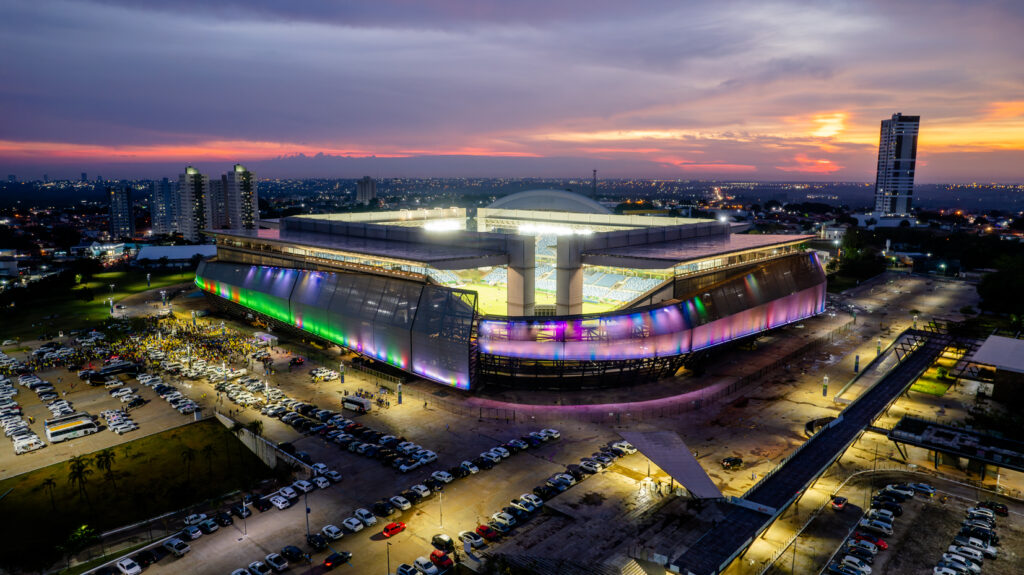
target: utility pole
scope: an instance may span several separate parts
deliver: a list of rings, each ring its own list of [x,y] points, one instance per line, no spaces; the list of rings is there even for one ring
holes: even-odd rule
[[[392,544],[389,540],[386,544],[387,567],[387,575],[391,575],[390,568],[390,548]]]
[[[306,529],[307,539],[310,535],[309,520],[310,509],[308,505],[308,492],[304,490],[304,505],[305,509]]]

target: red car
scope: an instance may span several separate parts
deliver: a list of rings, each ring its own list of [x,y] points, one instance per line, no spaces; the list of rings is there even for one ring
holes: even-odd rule
[[[430,559],[438,568],[445,569],[451,567],[455,564],[450,557],[443,551],[439,550],[435,550],[430,554]]]
[[[859,540],[868,542],[873,544],[881,550],[886,550],[888,547],[887,543],[885,540],[875,536],[859,532],[855,532],[852,538],[855,540]]]
[[[386,525],[382,533],[384,537],[391,537],[405,530],[406,524],[402,522],[393,522]]]
[[[480,525],[475,529],[476,533],[485,539],[489,541],[493,541],[500,537],[499,533],[488,525]]]

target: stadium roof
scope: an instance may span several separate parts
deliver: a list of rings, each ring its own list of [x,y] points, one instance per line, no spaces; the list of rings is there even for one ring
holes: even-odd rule
[[[439,269],[460,269],[490,265],[501,265],[507,263],[507,254],[501,251],[478,248],[428,243],[398,242],[400,241],[307,232],[287,231],[283,238],[279,229],[262,229],[257,231],[214,230],[210,233],[235,237],[259,238],[263,240],[350,253],[415,264],[426,264]]]
[[[1024,373],[1024,340],[994,335],[986,339],[982,345],[974,354],[970,361],[976,363],[990,365],[1000,370]]]
[[[212,257],[216,255],[216,246],[212,245],[193,245],[171,246],[159,246],[149,245],[142,246],[135,260],[140,260],[147,259],[155,262],[165,257],[169,260],[173,261],[184,260],[189,260],[195,255],[200,255],[203,257]]]
[[[582,213],[611,214],[609,210],[594,200],[585,196],[563,190],[549,189],[539,189],[520,192],[500,198],[491,204],[487,209],[515,209]]]
[[[705,236],[689,239],[613,248],[583,249],[584,262],[591,265],[600,265],[646,269],[663,269],[686,262],[774,246],[780,246],[803,242],[816,237],[812,235],[735,234],[734,234]]]

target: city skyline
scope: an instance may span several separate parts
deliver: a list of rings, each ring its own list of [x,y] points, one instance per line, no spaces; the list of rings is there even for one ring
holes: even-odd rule
[[[413,7],[401,3],[280,5],[271,2],[185,3],[185,9],[168,10],[161,3],[108,1],[40,5],[16,0],[0,8],[0,47],[9,55],[8,80],[0,91],[0,171],[28,178],[68,178],[84,171],[111,178],[172,176],[188,163],[208,172],[240,161],[263,177],[587,176],[595,167],[602,176],[783,181],[871,181],[875,170],[879,119],[900,111],[922,115],[928,125],[920,140],[917,182],[1019,182],[1024,161],[1024,81],[1014,72],[1024,45],[1019,35],[1024,11],[1012,2],[825,5],[795,2],[732,2],[712,7],[652,3],[637,7],[608,2],[481,4],[442,3]]]

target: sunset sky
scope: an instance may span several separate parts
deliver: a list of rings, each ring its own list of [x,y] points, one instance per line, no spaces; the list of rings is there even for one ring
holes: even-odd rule
[[[859,2],[524,0],[465,1],[217,0],[136,0],[72,1],[6,0],[0,6],[0,175],[67,177],[85,171],[113,178],[172,176],[187,163],[221,168],[243,161],[261,176],[585,176],[595,167],[606,177],[873,181],[880,121],[895,112],[922,116],[917,182],[1024,182],[1024,2],[944,1]]]

